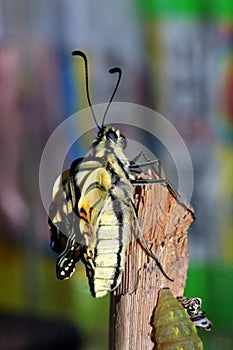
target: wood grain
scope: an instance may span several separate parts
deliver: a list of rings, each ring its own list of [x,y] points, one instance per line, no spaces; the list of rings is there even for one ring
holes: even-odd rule
[[[174,296],[183,295],[185,285],[188,266],[188,244],[187,231],[193,219],[193,209],[187,207],[182,203],[176,197],[167,184],[147,184],[149,185],[135,187],[135,205],[138,211],[139,221],[145,239],[149,247],[156,255],[168,276],[174,280],[174,282],[170,281],[164,277],[153,259],[149,257],[139,240],[133,240],[129,245],[127,251],[127,260],[122,282],[116,291],[111,293],[110,310],[110,333],[109,346],[110,350],[143,350],[156,349],[151,339],[152,327],[150,323],[156,304],[159,289],[166,287],[170,288]],[[131,231],[135,232],[135,228]]]

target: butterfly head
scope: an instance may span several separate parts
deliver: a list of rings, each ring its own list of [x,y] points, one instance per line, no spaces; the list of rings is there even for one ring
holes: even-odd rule
[[[103,126],[99,131],[96,138],[93,142],[92,146],[96,146],[97,145],[101,142],[105,142],[114,147],[114,146],[118,146],[122,149],[125,149],[127,145],[127,141],[125,137],[120,132],[120,130],[114,130],[116,129],[112,126]]]

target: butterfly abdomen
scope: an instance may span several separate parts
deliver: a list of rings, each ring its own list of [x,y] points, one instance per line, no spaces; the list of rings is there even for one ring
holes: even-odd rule
[[[97,232],[97,238],[95,254],[95,287],[96,297],[103,293],[104,288],[107,286],[108,290],[114,290],[120,283],[125,264],[125,259],[126,245],[128,242],[130,234],[130,226],[131,214],[130,210],[124,210],[122,203],[119,199],[114,199],[110,198],[107,203],[105,210],[101,217]]]

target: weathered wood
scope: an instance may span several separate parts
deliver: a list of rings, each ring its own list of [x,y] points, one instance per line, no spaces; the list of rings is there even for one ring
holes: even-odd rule
[[[137,186],[135,189],[135,204],[139,214],[139,222],[146,241],[151,250],[155,253],[169,277],[175,280],[174,282],[170,281],[164,277],[154,261],[146,252],[139,241],[134,240],[129,244],[127,254],[127,262],[122,282],[116,291],[111,293],[110,310],[110,340],[109,342],[110,350],[137,350],[154,349],[155,347],[151,339],[151,334],[152,328],[150,324],[157,299],[159,289],[163,287],[169,287],[175,296],[182,295],[185,287],[188,264],[188,248],[187,231],[189,226],[193,219],[192,209],[188,208],[177,200],[166,184],[151,184],[144,186]]]

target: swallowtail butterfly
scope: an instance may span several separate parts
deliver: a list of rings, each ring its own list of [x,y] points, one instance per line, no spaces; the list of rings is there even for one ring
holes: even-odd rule
[[[77,262],[81,260],[85,266],[91,293],[95,297],[101,297],[113,290],[120,284],[122,275],[124,270],[126,245],[129,240],[131,229],[131,220],[134,219],[142,242],[148,253],[156,262],[160,270],[166,278],[171,279],[167,276],[157,258],[150,250],[146,244],[139,226],[133,200],[133,185],[150,182],[135,179],[135,170],[138,166],[130,162],[124,153],[126,145],[126,138],[112,126],[105,126],[105,118],[120,81],[122,72],[120,68],[109,69],[111,74],[118,73],[117,83],[103,117],[102,126],[98,125],[89,95],[88,82],[88,65],[86,55],[81,51],[74,51],[72,55],[81,56],[85,63],[86,89],[87,98],[93,118],[98,129],[98,134],[92,145],[88,155],[84,158],[80,158],[73,161],[69,169],[63,172],[54,183],[52,194],[52,201],[49,211],[49,226],[51,247],[59,256],[57,260],[56,271],[58,279],[67,279],[73,274]],[[161,178],[152,182],[165,182]]]

